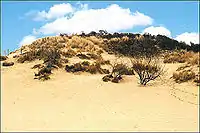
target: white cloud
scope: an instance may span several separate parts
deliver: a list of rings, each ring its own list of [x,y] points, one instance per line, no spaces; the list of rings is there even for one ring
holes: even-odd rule
[[[199,44],[199,37],[200,37],[198,33],[192,32],[190,33],[187,32],[183,33],[179,35],[177,35],[175,39],[180,42],[180,41],[184,42],[189,45],[190,45],[190,42],[197,44]]]
[[[70,33],[79,33],[82,31],[87,32],[85,33],[92,31],[97,31],[101,29],[106,30],[109,32],[114,32],[122,30],[130,29],[136,26],[142,26],[151,25],[153,21],[154,20],[150,17],[145,15],[139,12],[132,13],[129,9],[125,9],[116,4],[113,4],[103,9],[88,9],[88,5],[82,5],[82,9],[84,9],[85,10],[80,10],[73,12],[73,14],[70,18],[65,16],[66,17],[62,17],[58,18],[54,21],[46,24],[40,28],[37,32],[39,32],[46,35],[47,34]]]
[[[23,37],[23,38],[19,44],[20,47],[25,45],[29,45],[30,44],[37,39],[36,37],[32,35],[30,35]]]
[[[51,7],[48,12],[44,11],[44,10],[40,12],[37,12],[36,16],[34,18],[35,21],[49,20],[54,19],[61,17],[63,17],[68,14],[73,12],[74,10],[72,6],[70,5],[72,4],[66,3],[68,4],[62,3],[64,4],[57,4]]]
[[[170,37],[171,37],[171,32],[166,28],[161,26],[157,27],[151,26],[149,27],[145,29],[144,29],[143,33],[148,33],[152,35],[160,35],[158,34],[163,35]]]

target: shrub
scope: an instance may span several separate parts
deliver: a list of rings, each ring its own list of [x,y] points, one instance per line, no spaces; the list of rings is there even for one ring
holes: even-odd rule
[[[44,65],[42,64],[37,64],[33,66],[32,69],[39,68],[39,69],[44,67]]]
[[[89,66],[90,64],[90,62],[88,61],[83,61],[81,64],[84,66]]]
[[[107,82],[112,80],[113,78],[114,77],[110,74],[108,75],[106,75],[101,79],[105,82]]]
[[[19,56],[19,59],[18,57],[17,62],[22,63],[24,63],[26,61],[32,61],[36,59],[38,54],[40,54],[36,52],[38,51],[30,51],[28,52],[27,52]]]
[[[195,76],[194,82],[197,83],[197,86],[200,86],[200,75],[199,74]]]
[[[14,64],[14,62],[3,62],[3,64],[1,65],[6,66],[13,66]]]
[[[61,54],[65,57],[71,58],[72,57],[76,55],[76,52],[71,49],[70,49],[66,52],[62,52]]]
[[[140,84],[145,85],[152,80],[154,80],[159,77],[164,73],[163,69],[159,64],[158,66],[158,61],[156,59],[148,58],[136,58],[138,59],[131,60],[132,64],[132,67],[134,71],[138,74],[140,82]]]
[[[192,66],[188,64],[185,65],[180,67],[175,71],[180,71],[185,69],[186,68]]]
[[[189,70],[184,70],[184,71],[177,73],[173,73],[173,74],[172,78],[178,83],[186,82],[187,81],[191,80],[195,78],[195,73],[193,71]]]
[[[111,82],[116,83],[120,83],[118,82],[122,79],[121,75],[118,75],[114,77],[111,81]]]
[[[49,74],[45,74],[40,76],[39,75],[38,79],[43,81],[48,80],[50,79]]]
[[[99,55],[97,55],[93,53],[87,53],[87,57],[88,55],[90,59],[91,58],[95,60],[101,58],[101,56]]]
[[[200,60],[199,53],[194,54],[189,60],[188,63],[192,65],[199,65]]]
[[[110,62],[110,60],[105,60],[102,58],[100,58],[96,60],[96,63],[98,63],[102,65],[106,65],[107,64],[108,65],[112,64]]]
[[[5,56],[0,56],[0,61],[3,61],[7,59],[9,57]]]
[[[120,75],[112,76],[112,74],[108,74],[110,75],[106,75],[101,79],[105,82],[106,82],[110,81],[114,83],[119,83],[120,81],[121,79],[122,81],[122,76]]]
[[[51,70],[53,69],[47,67],[43,67],[43,68],[39,70],[38,74],[35,74],[35,76],[38,76],[46,74],[52,74]]]
[[[90,74],[95,74],[99,71],[100,67],[98,65],[94,64],[93,64],[89,66],[88,67],[86,71],[87,72],[92,73]]]
[[[120,63],[114,63],[114,64],[110,66],[112,66],[112,70],[111,74],[118,75],[134,75],[134,73],[133,69],[128,67],[127,65]]]
[[[43,81],[48,80],[51,78],[49,77],[52,73],[51,70],[53,69],[51,68],[47,68],[49,67],[45,66],[41,68],[40,68],[38,72],[39,73],[35,73],[35,78],[34,79],[42,80]],[[39,66],[39,65],[38,64],[38,66]]]
[[[65,70],[68,72],[78,72],[80,71],[85,72],[83,71],[88,72],[92,74],[100,73],[101,74],[108,74],[109,72],[110,71],[106,69],[102,69],[100,65],[101,64],[96,64],[96,63],[89,65],[91,64],[87,61],[85,61],[81,63],[76,63],[73,65],[66,65]]]
[[[90,59],[90,57],[84,54],[79,54],[75,55],[77,56],[81,59]]]

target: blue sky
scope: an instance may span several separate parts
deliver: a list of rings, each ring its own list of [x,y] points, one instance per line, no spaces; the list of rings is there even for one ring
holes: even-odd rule
[[[102,27],[106,30],[112,32],[133,32],[142,33],[147,32],[151,34],[162,34],[178,40],[179,41],[186,41],[184,42],[192,41],[197,42],[199,37],[198,26],[198,2],[182,2],[184,1],[176,2],[130,2],[107,2],[78,2],[55,2],[2,2],[2,51],[6,49],[12,50],[17,49],[22,42],[26,43],[34,40],[34,39],[46,36],[55,35],[61,32],[67,32],[65,33],[76,32],[85,30],[96,29]],[[53,7],[56,5],[64,5],[57,8],[52,8],[52,11],[49,11],[51,7]],[[38,32],[33,32],[33,29]],[[73,15],[70,18],[69,15]],[[139,12],[138,14],[135,12]]]

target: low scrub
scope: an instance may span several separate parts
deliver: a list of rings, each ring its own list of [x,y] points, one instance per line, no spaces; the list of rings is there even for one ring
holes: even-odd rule
[[[3,61],[7,59],[9,57],[5,56],[0,56],[0,61]]]
[[[136,58],[138,59],[131,60],[132,64],[132,67],[133,69],[137,74],[139,76],[140,84],[145,85],[149,82],[153,80],[154,80],[159,77],[163,74],[164,74],[164,71],[162,66],[160,65],[159,64],[157,59],[147,58]]]
[[[74,72],[72,73],[77,72],[88,72],[92,74],[100,73],[101,74],[108,74],[109,72],[110,71],[106,69],[102,69],[100,65],[100,64],[95,63],[91,64],[89,62],[85,61],[81,63],[76,63],[73,65],[66,65],[65,70],[68,72]]]
[[[118,75],[114,76],[110,74],[106,75],[101,79],[105,82],[106,82],[110,81],[114,83],[118,83],[123,79],[121,75]]]
[[[184,71],[176,73],[175,74],[174,72],[172,78],[176,81],[174,82],[180,83],[188,81],[195,79],[195,73],[193,71],[189,70],[184,70]]]
[[[129,67],[125,64],[119,63],[115,63],[110,66],[112,66],[112,70],[111,74],[114,75],[134,75],[134,73],[133,69]]]
[[[2,65],[5,66],[13,66],[14,64],[14,62],[9,62],[5,61],[5,63],[4,61]]]
[[[47,68],[49,67],[45,66],[41,68],[40,68],[38,72],[39,73],[35,73],[35,78],[34,79],[42,80],[43,81],[51,79],[50,78],[51,73],[52,75],[52,68]]]
[[[186,62],[190,64],[194,65],[199,63],[199,58],[198,54],[197,54],[193,52],[189,52],[185,51],[181,50],[183,51],[176,51],[169,53],[164,56],[164,58],[163,62],[166,63],[184,63]]]

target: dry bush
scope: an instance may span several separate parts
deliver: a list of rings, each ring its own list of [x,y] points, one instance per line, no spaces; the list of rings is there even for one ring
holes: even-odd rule
[[[5,63],[4,61],[2,65],[5,66],[13,66],[14,64],[14,62],[9,62],[5,61]]]
[[[154,80],[159,77],[163,74],[164,74],[164,71],[162,66],[160,65],[159,64],[157,59],[147,58],[139,58],[131,60],[132,63],[132,67],[134,71],[138,74],[140,82],[140,84],[145,85],[149,82],[153,80]]]
[[[98,63],[102,65],[111,65],[110,60],[105,60],[102,58],[100,58],[96,60],[96,63]]]
[[[84,66],[89,66],[90,64],[90,62],[88,61],[83,61],[81,64]]]
[[[102,58],[101,55],[99,55],[92,53],[87,53],[87,56],[91,57],[90,58],[95,60],[98,59]]]
[[[41,68],[40,68],[38,72],[39,73],[35,73],[35,78],[34,79],[42,80],[43,81],[48,80],[51,78],[49,76],[53,73],[51,72],[52,70],[53,69],[46,66],[45,66]]]
[[[191,65],[187,64],[182,66],[181,66],[175,71],[180,71],[185,69],[186,68],[191,67]]]
[[[7,59],[9,57],[5,56],[0,56],[0,61],[3,61]]]
[[[18,57],[17,62],[22,63],[24,63],[26,61],[34,61],[37,57],[37,53],[38,55],[37,51],[34,51],[32,50],[23,54]]]
[[[97,52],[98,55],[102,54],[103,52],[102,48],[101,50],[100,48]]]
[[[173,73],[173,74],[172,78],[178,83],[186,82],[187,81],[191,80],[195,78],[195,73],[193,71],[189,70],[184,70],[184,71],[177,73]]]
[[[113,64],[111,64],[112,69],[111,74],[112,75],[116,76],[117,75],[134,75],[134,73],[133,69],[129,67],[125,64],[121,63],[116,63],[116,62]]]
[[[101,74],[108,74],[109,72],[110,71],[106,69],[102,69],[101,66],[101,64],[97,63],[93,63],[93,64],[87,67],[86,72],[88,72],[92,74],[100,73]]]
[[[31,69],[34,69],[39,68],[40,69],[44,67],[44,65],[42,64],[38,64],[34,65]]]
[[[197,76],[196,74],[194,81],[197,85],[198,86],[200,86],[200,74],[198,74]]]
[[[70,58],[76,55],[76,52],[74,50],[71,49],[67,50],[66,52],[64,51],[60,53],[65,57]]]
[[[194,65],[199,65],[200,60],[199,53],[195,53],[188,61],[189,64]]]
[[[94,63],[90,65],[91,64],[87,61],[85,61],[81,63],[76,63],[73,65],[66,65],[65,70],[68,72],[74,72],[72,73],[77,72],[88,72],[92,74],[100,73],[101,74],[108,74],[109,72],[110,71],[106,69],[102,69],[100,65],[101,64]]]
[[[96,37],[94,36],[89,36],[91,37],[87,37],[86,39],[92,42],[96,45],[98,45],[102,43],[102,41]]]
[[[177,53],[172,53],[174,54],[166,55],[165,54],[164,58],[163,62],[166,63],[182,63],[186,62],[186,59],[181,57],[181,55]]]
[[[45,74],[40,76],[39,75],[38,80],[39,80],[46,81],[44,80],[49,80],[50,78],[49,74]]]
[[[191,52],[183,51],[185,50],[179,51],[176,50],[172,52],[167,54],[164,56],[164,61],[162,62],[167,63],[183,63],[188,62],[190,64],[195,65],[193,64],[198,64],[199,60],[198,54],[194,54],[196,53],[189,51]]]
[[[43,54],[43,57],[42,57],[44,61],[45,64],[49,67],[50,67],[50,68],[55,66],[62,67],[61,59],[61,55],[60,50],[56,49],[47,49],[49,50],[45,50]]]
[[[101,79],[105,82],[106,82],[110,81],[114,83],[118,83],[123,79],[122,76],[123,75],[134,75],[134,73],[133,69],[129,67],[125,64],[121,63],[117,63],[117,59],[113,64],[110,64],[112,68],[111,73],[107,75],[106,75]]]

